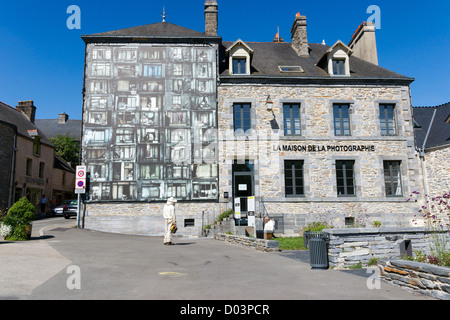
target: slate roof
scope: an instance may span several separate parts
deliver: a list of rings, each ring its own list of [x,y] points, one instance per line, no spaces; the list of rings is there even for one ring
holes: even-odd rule
[[[208,36],[203,33],[166,22],[159,22],[157,23],[134,27],[89,35],[83,35],[82,37],[85,42],[92,42],[101,40],[108,41],[117,41],[121,38],[130,39],[135,39],[149,38],[154,40],[157,39],[162,39],[167,40],[176,38],[177,39],[202,39],[217,40],[222,38],[215,36]]]
[[[349,79],[378,79],[402,81],[408,83],[410,83],[415,80],[353,56],[350,57],[351,76],[346,78],[344,77],[333,77],[329,75],[327,71],[317,65],[326,52],[331,47],[326,45],[309,43],[310,53],[309,57],[302,57],[297,55],[290,43],[286,42],[282,43],[266,42],[244,42],[254,50],[252,62],[252,72],[250,76],[234,75],[230,75],[225,50],[235,42],[223,42],[221,53],[221,78],[259,78],[263,77],[268,78],[284,77],[285,78],[326,79],[340,81],[345,81]],[[283,73],[279,70],[278,66],[301,66],[303,73]]]
[[[41,139],[41,143],[51,146],[54,146],[49,140],[45,134],[36,125],[29,121],[29,120],[23,113],[12,107],[4,103],[0,102],[0,120],[14,125],[17,127],[17,131],[19,135],[23,136],[23,137],[31,139],[30,135],[28,134],[28,130],[38,130],[39,136]]]
[[[415,122],[419,127],[415,129],[417,148],[422,149],[425,145],[425,150],[427,149],[449,145],[450,147],[450,123],[448,123],[450,118],[450,102],[439,106],[431,107],[414,107],[413,110],[414,118]]]
[[[62,136],[69,134],[69,137],[74,138],[78,141],[81,141],[82,121],[80,120],[68,120],[66,123],[60,124],[58,119],[38,119],[34,121],[39,128],[47,137],[51,138],[55,137],[59,134]]]
[[[54,160],[54,166],[52,166],[56,169],[59,169],[70,172],[75,173],[76,171],[63,159],[57,155],[55,153]]]

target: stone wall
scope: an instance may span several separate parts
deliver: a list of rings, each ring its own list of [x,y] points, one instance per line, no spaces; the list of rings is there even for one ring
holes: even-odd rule
[[[446,147],[437,149],[429,150],[425,155],[425,162],[424,160],[425,167],[427,186],[428,190],[428,194],[433,197],[437,196],[441,196],[445,193],[450,191],[450,167],[448,164],[448,159],[450,159],[450,147]]]
[[[441,300],[450,300],[450,268],[437,266],[423,263],[401,260],[383,260],[378,260],[378,269],[381,279],[387,283],[420,293]]]
[[[164,228],[163,209],[166,203],[88,203],[86,207],[85,220],[85,228],[103,232],[149,236],[164,236]],[[193,202],[191,203],[178,203],[175,208],[178,226],[179,230],[176,236],[195,237],[199,237],[203,235],[203,227],[207,225],[213,224],[221,212],[222,204],[215,202],[211,203],[199,202]],[[193,220],[194,225],[185,226],[186,220]]]
[[[228,243],[251,248],[255,248],[257,250],[267,252],[279,252],[279,242],[277,241],[266,240],[246,237],[233,235],[223,234],[216,234],[215,239],[220,241],[224,241]]]
[[[406,241],[410,241],[412,252],[419,250],[425,253],[430,251],[429,237],[429,232],[424,228],[367,228],[363,229],[328,229],[323,231],[329,234],[329,242],[328,249],[330,265],[335,268],[347,268],[360,263],[364,266],[368,265],[370,259],[375,258],[384,258],[395,259],[405,254],[405,252],[401,252],[400,247],[402,242]]]

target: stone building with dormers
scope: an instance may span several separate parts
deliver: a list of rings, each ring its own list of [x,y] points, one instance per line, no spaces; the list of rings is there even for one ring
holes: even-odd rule
[[[166,22],[86,36],[86,53],[82,159],[91,173],[91,200],[86,203],[86,228],[110,232],[155,235],[163,235],[162,211],[167,197],[178,198],[177,210],[181,236],[201,236],[203,227],[214,222],[221,212],[231,208],[239,214],[236,224],[244,226],[254,221],[260,229],[262,216],[269,215],[277,220],[277,233],[296,234],[311,221],[322,219],[339,226],[377,220],[385,226],[408,226],[416,211],[414,205],[406,202],[408,195],[422,186],[418,160],[416,156],[410,90],[413,79],[378,66],[374,28],[369,24],[361,24],[348,45],[339,40],[331,46],[308,42],[307,17],[297,14],[293,22],[291,42],[286,42],[277,36],[273,42],[224,41],[217,35],[219,11],[217,1],[205,1],[205,32],[192,31]]]

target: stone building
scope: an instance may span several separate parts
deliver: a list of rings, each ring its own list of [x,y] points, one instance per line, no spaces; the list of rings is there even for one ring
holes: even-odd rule
[[[87,204],[86,228],[111,232],[159,235],[163,233],[162,209],[168,197],[173,196],[179,200],[177,211],[181,235],[201,236],[203,226],[213,223],[219,214],[229,208],[240,214],[239,225],[246,225],[255,215],[258,228],[263,215],[275,216],[278,231],[288,234],[298,233],[309,222],[323,218],[339,227],[349,223],[380,221],[385,226],[409,225],[416,208],[406,201],[411,191],[421,189],[420,169],[415,149],[410,87],[413,79],[379,67],[374,31],[369,24],[361,24],[348,46],[339,40],[333,46],[308,42],[307,17],[297,14],[293,22],[291,43],[286,42],[277,35],[273,42],[222,41],[218,34],[218,6],[216,1],[205,1],[205,33],[194,31],[165,22],[85,36],[86,48],[83,147],[83,160],[92,176],[91,200]]]
[[[442,105],[433,107],[417,107],[413,108],[414,115],[417,148],[420,155],[421,166],[424,172],[424,193],[434,197],[442,195],[450,192],[450,167],[449,163],[450,155],[450,102]]]
[[[33,205],[38,205],[43,193],[50,199],[52,192],[52,172],[54,161],[54,147],[48,139],[39,129],[35,124],[36,108],[33,101],[21,101],[16,108],[11,107],[3,103],[0,103],[0,121],[1,139],[5,142],[1,144],[2,177],[1,190],[1,200],[3,205],[8,208],[22,197],[27,197]]]
[[[74,168],[76,164],[69,163],[55,154],[53,176],[53,189],[52,196],[56,201],[57,205],[61,204],[66,200],[76,199],[77,197],[74,191],[75,181],[75,172]],[[82,121],[69,119],[69,115],[64,112],[59,114],[57,119],[36,119],[36,124],[43,133],[46,136],[50,139],[60,136],[67,136],[76,142],[81,144],[81,139]]]

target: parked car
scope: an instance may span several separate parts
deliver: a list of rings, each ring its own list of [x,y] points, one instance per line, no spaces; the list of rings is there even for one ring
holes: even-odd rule
[[[63,215],[65,219],[70,219],[70,217],[77,216],[78,210],[78,200],[66,200],[63,209]]]
[[[58,206],[53,209],[52,215],[55,216],[63,216],[63,211],[64,207],[69,201],[67,200],[63,202],[62,205]]]

